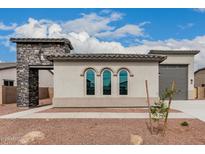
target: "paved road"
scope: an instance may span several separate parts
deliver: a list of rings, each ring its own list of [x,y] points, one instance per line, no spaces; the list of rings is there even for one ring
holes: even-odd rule
[[[205,100],[189,100],[187,101],[173,101],[171,107],[171,108],[179,110],[185,113],[201,120],[205,122]]]

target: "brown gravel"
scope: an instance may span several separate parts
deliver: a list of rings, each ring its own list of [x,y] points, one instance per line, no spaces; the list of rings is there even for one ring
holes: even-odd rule
[[[34,120],[26,119],[17,119],[15,120],[0,120],[0,144],[20,144],[19,140],[23,136],[28,133],[32,131],[40,131],[45,134],[45,139],[33,142],[32,144],[130,144],[130,138],[131,134],[140,135],[142,138],[144,144],[205,144],[205,123],[199,120],[181,119],[173,119],[169,120],[168,130],[166,136],[164,137],[160,135],[151,135],[147,128],[145,119],[136,119],[138,120],[130,119],[50,119],[52,120],[44,119],[32,119]],[[184,127],[180,126],[180,122],[186,121],[190,124],[188,127]]]
[[[0,115],[4,115],[16,112],[27,110],[26,108],[22,109],[24,108],[17,108],[16,104],[2,104],[4,105],[0,105]]]
[[[18,108],[16,105],[16,103],[11,103],[13,104],[1,104],[0,107],[0,115],[4,115],[17,112],[28,110],[28,108]],[[51,104],[51,100],[49,99],[44,99],[39,101],[39,106],[48,105],[46,104]]]
[[[40,111],[41,113],[54,112],[132,112],[143,113],[147,113],[148,111],[148,109],[144,108],[50,108],[52,109],[43,110],[45,111]],[[174,109],[171,109],[170,112],[174,112],[174,113],[178,112],[182,112]]]

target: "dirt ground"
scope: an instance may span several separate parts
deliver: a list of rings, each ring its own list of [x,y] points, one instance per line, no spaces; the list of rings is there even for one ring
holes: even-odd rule
[[[148,109],[144,108],[50,108],[52,109],[43,110],[45,111],[40,111],[41,113],[52,112],[121,112],[125,113],[129,112],[140,113],[147,113],[148,111]],[[174,109],[170,109],[170,112],[174,112],[172,113],[178,112],[182,112]]]
[[[145,144],[205,144],[205,123],[199,120],[193,119],[194,120],[182,119],[170,119],[166,136],[164,137],[161,135],[151,135],[147,128],[146,121],[148,120],[142,119],[82,119],[37,119],[32,120],[28,119],[18,119],[14,120],[0,120],[0,144],[20,144],[19,140],[23,136],[28,133],[32,131],[39,131],[45,134],[45,138],[42,140],[36,140],[29,144],[124,144],[130,144],[130,135],[133,134],[140,135],[143,139]],[[189,125],[188,127],[183,127],[179,124],[184,121],[188,121]]]
[[[14,103],[12,104],[4,104],[2,105],[1,103],[0,108],[0,115],[4,115],[16,112],[28,110],[26,108],[22,109],[24,108],[17,108],[16,104]]]
[[[11,103],[13,104],[1,104],[0,107],[0,115],[4,115],[13,113],[23,111],[28,110],[28,108],[18,108],[16,105],[16,103]],[[46,105],[51,104],[51,100],[49,99],[41,99],[43,100],[39,100],[39,107],[42,106]]]

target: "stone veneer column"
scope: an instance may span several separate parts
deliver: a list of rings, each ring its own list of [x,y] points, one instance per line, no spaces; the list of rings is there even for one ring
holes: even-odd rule
[[[29,107],[29,66],[25,64],[19,63],[17,63],[17,106],[20,107]]]
[[[17,106],[20,107],[33,107],[38,105],[39,103],[39,80],[38,82],[39,77],[38,66],[52,66],[53,62],[46,59],[46,55],[62,55],[69,54],[70,52],[73,48],[69,40],[65,39],[50,39],[44,38],[40,39],[36,38],[11,38],[11,42],[17,43],[17,68],[16,66],[17,72]],[[31,69],[30,66],[34,66]]]
[[[29,107],[33,107],[38,105],[39,103],[39,73],[38,69],[29,69],[29,98],[30,104],[29,102]]]
[[[25,64],[19,64],[21,65],[17,65],[17,77],[18,75],[17,82],[17,106],[20,107],[33,107],[38,105],[39,103],[39,90],[38,71],[37,69],[29,69],[29,66]]]

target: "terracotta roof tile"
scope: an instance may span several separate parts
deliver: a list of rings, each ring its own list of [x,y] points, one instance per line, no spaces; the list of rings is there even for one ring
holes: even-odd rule
[[[161,62],[165,60],[166,58],[166,56],[160,55],[142,54],[67,54],[65,55],[49,55],[46,57],[50,60],[60,60],[77,61],[156,61]]]

